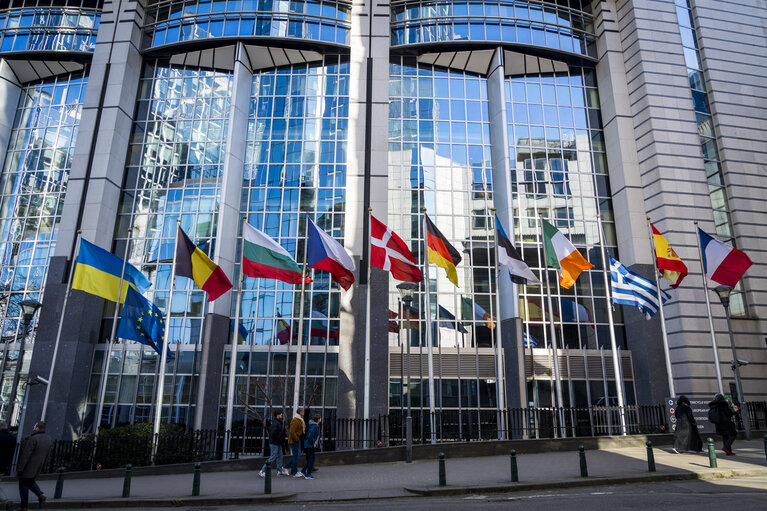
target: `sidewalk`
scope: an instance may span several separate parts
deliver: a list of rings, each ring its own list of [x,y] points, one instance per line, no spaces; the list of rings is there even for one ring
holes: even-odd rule
[[[203,473],[201,479],[201,497],[190,497],[192,489],[192,474],[133,476],[130,499],[121,499],[123,478],[79,479],[65,480],[62,499],[53,500],[55,480],[40,481],[40,485],[49,499],[46,508],[116,507],[249,504],[279,500],[301,502],[388,498],[409,496],[526,490],[581,485],[596,485],[661,480],[767,475],[764,445],[760,439],[749,442],[739,441],[735,444],[737,456],[727,457],[717,450],[718,469],[711,469],[706,454],[675,454],[667,447],[654,449],[657,473],[648,472],[645,448],[634,447],[586,452],[589,478],[581,478],[578,452],[558,452],[517,455],[520,483],[510,483],[510,465],[508,456],[499,456],[446,459],[447,487],[438,487],[438,460],[415,461],[411,465],[400,462],[342,466],[322,466],[322,456],[318,457],[319,470],[314,481],[281,476],[272,478],[272,496],[263,495],[264,481],[253,471]],[[7,495],[17,498],[18,492],[15,483],[2,483]]]

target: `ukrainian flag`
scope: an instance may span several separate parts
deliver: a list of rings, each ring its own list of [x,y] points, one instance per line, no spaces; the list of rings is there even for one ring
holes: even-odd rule
[[[128,289],[133,288],[142,294],[148,290],[151,285],[150,281],[136,268],[119,257],[85,240],[81,240],[71,289],[81,290],[87,293],[95,295],[111,301],[117,301],[118,292],[122,293],[118,302],[124,303]],[[124,279],[121,291],[120,287],[121,275]]]

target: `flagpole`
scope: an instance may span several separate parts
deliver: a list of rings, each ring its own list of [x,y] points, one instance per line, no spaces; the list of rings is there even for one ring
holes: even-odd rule
[[[623,384],[620,367],[620,363],[615,335],[611,286],[611,279],[608,275],[607,259],[605,254],[606,250],[604,236],[602,229],[601,214],[596,214],[597,218],[600,244],[600,252],[603,269],[603,276],[607,301],[608,321],[609,325],[614,374],[616,383],[616,391],[618,403],[621,434],[623,436],[627,435],[627,430],[624,401],[623,388]],[[609,395],[606,403],[609,407]]]
[[[72,280],[77,261],[76,263],[77,256],[71,263],[67,288],[65,295],[54,347],[51,365],[48,376],[48,384],[46,388],[41,415],[41,421],[45,420],[52,385],[51,385],[55,367],[60,340],[67,309],[68,299],[71,293]],[[76,243],[75,254],[79,255],[79,251],[81,238],[81,230],[77,230],[76,237]]]
[[[558,414],[559,422],[558,429],[562,438],[566,438],[566,430],[564,427],[562,388],[558,358],[558,350],[555,327],[554,328],[553,307],[551,297],[551,291],[548,272],[545,236],[543,226],[543,215],[539,213],[540,225],[540,232],[542,237],[543,261],[544,272],[546,279],[546,284],[551,342],[553,354],[553,366],[554,372]]]
[[[660,286],[659,273],[657,266],[657,257],[650,217],[647,217],[650,244],[652,252],[651,257],[653,264],[653,269],[657,291],[657,300],[658,298],[663,344],[669,390],[669,395],[672,399],[676,397],[675,388],[673,379],[672,368],[670,357],[670,352],[665,321],[664,305]]]
[[[238,281],[238,285],[237,294],[235,298],[235,318],[234,327],[230,336],[232,340],[232,346],[230,358],[226,407],[225,431],[224,444],[224,454],[229,453],[232,426],[236,371],[238,342],[239,334],[239,319],[241,311],[242,285],[245,279],[242,262],[244,258],[244,246],[245,232],[244,228],[247,221],[247,216],[242,216],[242,230],[240,260],[240,275]]]
[[[174,238],[174,255],[172,260],[170,286],[168,296],[165,327],[164,338],[164,342],[161,347],[160,366],[157,388],[157,396],[153,430],[152,454],[151,458],[152,466],[154,464],[159,442],[160,424],[164,390],[164,381],[167,358],[167,354],[169,347],[170,326],[172,299],[172,295],[175,282],[175,276],[178,248],[178,235],[180,228],[181,217],[177,217],[177,226]]]
[[[436,443],[435,430],[435,416],[434,374],[433,365],[432,334],[430,299],[429,264],[428,261],[428,229],[426,225],[426,207],[422,208],[424,227],[424,273],[426,309],[426,324],[427,330],[426,334],[427,346],[427,363],[428,371],[429,393],[430,427],[430,439],[432,444]]]
[[[505,406],[505,397],[504,388],[505,380],[503,377],[502,352],[502,344],[500,302],[500,282],[501,276],[498,257],[499,246],[496,239],[495,256],[495,265],[496,287],[495,299],[496,305],[495,323],[496,339],[495,353],[497,380],[496,384],[497,402],[498,428],[498,439],[503,441],[506,430],[503,410]],[[497,233],[496,216],[496,210],[492,207],[493,227],[493,234]]]
[[[297,412],[299,405],[299,394],[301,370],[302,350],[302,341],[304,321],[304,312],[305,282],[307,267],[308,241],[309,223],[310,221],[308,212],[306,213],[305,234],[305,241],[303,257],[303,267],[301,283],[298,332],[296,365],[295,372],[294,392],[293,397],[293,414]],[[289,365],[289,359],[285,363]]]
[[[125,276],[125,270],[127,262],[128,252],[131,238],[132,228],[129,228],[123,260],[120,282],[118,286],[118,291],[111,331],[107,348],[102,367],[102,375],[100,383],[100,389],[93,429],[94,435],[98,436],[98,431],[100,427],[105,397],[108,367],[108,363],[114,343],[117,327],[118,319],[118,315],[120,308],[120,299],[122,295],[122,287]]]
[[[372,212],[372,208],[368,208],[368,236],[367,278],[365,329],[364,364],[364,385],[363,408],[363,447],[368,448],[368,426],[367,422],[370,417],[370,380],[371,334],[370,321],[371,299],[371,262],[370,262],[372,250],[371,242],[372,238],[372,223],[371,218]]]
[[[695,234],[699,255],[699,259],[704,287],[706,304],[711,338],[715,371],[719,394],[724,394],[723,386],[718,353],[718,349],[716,341],[709,296],[709,291],[704,263],[703,260],[702,248],[700,242],[700,236],[698,232],[698,222],[694,220],[695,230],[696,228]]]

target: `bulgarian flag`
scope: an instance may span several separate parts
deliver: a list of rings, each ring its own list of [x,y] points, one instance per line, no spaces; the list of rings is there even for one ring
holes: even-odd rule
[[[222,269],[207,256],[199,247],[194,244],[182,229],[178,226],[176,249],[176,262],[175,275],[182,276],[192,279],[199,288],[208,293],[208,301],[213,301],[232,288],[232,284]]]
[[[243,273],[249,277],[275,279],[291,284],[301,283],[302,273],[298,265],[285,249],[269,236],[245,222],[243,229],[243,259],[242,263]],[[305,283],[309,283],[313,280],[308,277],[303,277]]]
[[[542,220],[544,235],[544,241],[546,249],[546,262],[548,267],[556,268],[560,277],[560,284],[563,288],[567,289],[571,288],[582,271],[593,267],[561,232],[545,220]]]

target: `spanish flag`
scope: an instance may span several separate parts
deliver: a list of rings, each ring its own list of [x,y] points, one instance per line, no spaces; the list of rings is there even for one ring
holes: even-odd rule
[[[428,260],[429,262],[445,269],[449,280],[458,288],[458,282],[456,266],[461,262],[462,258],[458,251],[452,246],[428,217],[424,215],[426,224],[427,232]]]
[[[671,288],[677,288],[688,273],[687,267],[672,248],[664,237],[655,227],[651,222],[650,224],[653,235],[657,268],[663,273],[663,277],[671,282]]]
[[[208,301],[214,301],[233,286],[221,268],[216,264],[198,247],[194,244],[179,226],[177,235],[176,254],[176,266],[175,275],[187,277],[193,280],[200,289],[207,292],[209,296]]]
[[[124,303],[129,288],[134,288],[139,294],[143,294],[151,285],[150,281],[136,268],[121,258],[81,238],[72,285],[72,289],[79,290],[116,302],[120,291],[119,303]],[[121,279],[123,283],[120,288]]]

